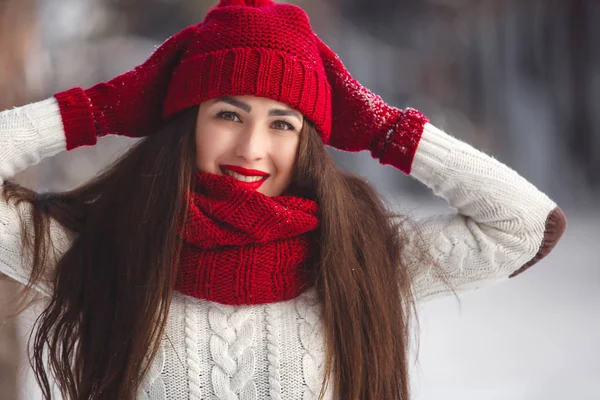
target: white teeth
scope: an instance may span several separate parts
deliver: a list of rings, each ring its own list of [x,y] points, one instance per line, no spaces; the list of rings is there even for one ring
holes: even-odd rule
[[[246,182],[255,182],[264,179],[264,177],[262,176],[246,176],[227,169],[224,169],[224,173],[241,181]]]

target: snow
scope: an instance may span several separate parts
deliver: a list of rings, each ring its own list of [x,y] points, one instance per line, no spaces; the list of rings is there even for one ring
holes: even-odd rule
[[[600,399],[600,347],[597,342],[600,335],[600,265],[594,250],[600,234],[600,215],[567,213],[569,224],[566,233],[553,252],[526,272],[507,282],[462,295],[459,302],[453,297],[435,299],[420,308],[421,334],[418,364],[413,372],[414,400],[497,399],[525,400]]]

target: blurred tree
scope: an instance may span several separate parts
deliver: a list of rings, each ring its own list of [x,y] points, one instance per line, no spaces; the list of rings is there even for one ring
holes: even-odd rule
[[[595,188],[600,187],[600,142],[598,132],[594,130],[592,121],[593,117],[591,106],[592,102],[591,83],[593,74],[597,72],[600,66],[594,58],[594,54],[599,52],[598,47],[600,43],[592,43],[592,8],[590,1],[582,0],[572,0],[566,3],[568,8],[566,15],[568,35],[568,46],[569,52],[565,54],[570,61],[571,99],[571,109],[567,116],[567,120],[563,121],[568,138],[567,142],[570,148],[570,152],[574,162],[580,166],[585,173],[585,177],[589,185]],[[594,117],[599,118],[598,113]]]
[[[196,24],[201,21],[207,10],[218,2],[217,0],[205,0],[201,1],[185,0],[105,0],[107,8],[125,24],[127,34],[163,40],[189,25]],[[115,34],[112,28],[108,34]]]
[[[554,1],[532,0],[329,0],[344,18],[365,34],[387,44],[399,54],[395,77],[374,73],[371,87],[385,86],[392,99],[419,98],[428,112],[438,121],[445,121],[450,131],[463,136],[462,126],[452,124],[450,114],[460,115],[463,111],[475,132],[467,133],[463,138],[484,149],[490,145],[508,162],[541,188],[555,194],[557,200],[600,189],[600,115],[598,111],[600,55],[598,40],[600,29],[594,22],[600,15],[600,2],[593,0]],[[374,52],[375,45],[361,47],[359,39],[354,39],[354,52]],[[409,74],[413,85],[405,85]],[[576,191],[563,190],[570,185]]]

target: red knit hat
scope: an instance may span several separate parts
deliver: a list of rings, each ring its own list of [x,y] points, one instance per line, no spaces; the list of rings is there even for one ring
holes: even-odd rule
[[[297,6],[274,3],[270,0],[222,0],[219,5],[212,9],[202,23],[187,28],[170,38],[154,52],[147,61],[128,72],[85,90],[78,87],[55,94],[60,107],[68,149],[97,143],[95,138],[111,134],[140,138],[153,133],[161,121],[184,109],[216,97],[235,95],[251,95],[271,98],[287,104],[303,113],[316,127],[325,143],[339,150],[355,152],[367,150],[383,164],[389,164],[408,174],[427,118],[417,111],[410,109],[403,111],[388,104],[353,78],[335,53],[313,33],[307,15]]]
[[[203,22],[196,26],[196,31],[173,74],[164,105],[162,117],[166,118],[186,108],[207,100],[223,96],[250,95],[269,98],[286,104],[299,111],[315,125],[325,144],[329,141],[331,129],[331,90],[317,44],[306,13],[296,5],[276,4],[269,0],[223,0],[208,13]]]

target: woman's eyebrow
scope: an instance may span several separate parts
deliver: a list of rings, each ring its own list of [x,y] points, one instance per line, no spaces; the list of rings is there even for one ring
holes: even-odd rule
[[[243,102],[235,99],[231,97],[226,96],[216,99],[215,98],[215,103],[222,102],[226,103],[241,109],[248,113],[251,112],[252,108],[249,104]],[[296,118],[301,121],[303,120],[301,114],[293,110],[285,109],[270,109],[268,116],[291,116]]]
[[[215,103],[220,102],[224,102],[241,109],[249,113],[252,109],[250,105],[248,104],[232,98],[230,97],[222,97],[215,100]]]
[[[302,117],[300,113],[297,112],[292,110],[282,109],[270,109],[268,115],[271,116],[289,116],[296,117],[298,120],[302,121]]]

